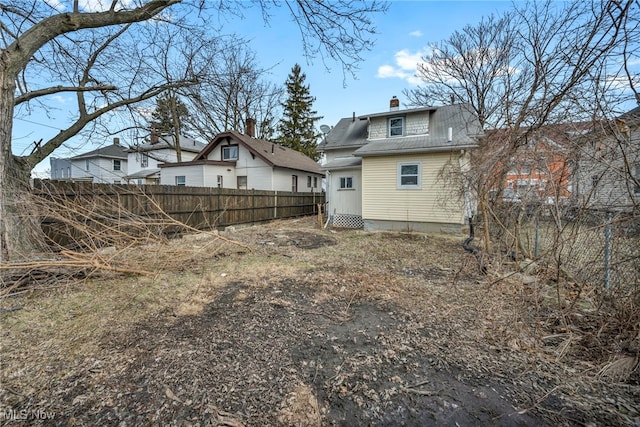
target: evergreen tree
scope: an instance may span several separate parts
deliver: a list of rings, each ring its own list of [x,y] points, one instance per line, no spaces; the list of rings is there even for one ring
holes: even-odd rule
[[[288,96],[286,100],[283,104],[283,116],[278,125],[278,131],[279,135],[276,140],[279,144],[301,152],[315,160],[319,159],[320,155],[317,149],[317,144],[320,134],[316,132],[315,127],[316,122],[323,118],[311,108],[315,98],[310,95],[309,86],[304,84],[306,78],[305,74],[301,72],[301,67],[296,63],[286,81],[286,88]]]
[[[186,105],[179,99],[175,93],[168,92],[156,99],[156,107],[151,116],[151,126],[155,128],[159,133],[179,133],[182,129],[184,121],[189,115]]]

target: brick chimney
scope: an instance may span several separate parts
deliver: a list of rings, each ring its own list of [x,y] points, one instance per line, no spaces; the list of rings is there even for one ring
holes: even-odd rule
[[[255,137],[255,127],[256,123],[255,119],[251,118],[246,118],[245,134],[250,137]]]
[[[113,140],[113,144],[117,146],[119,146],[120,143],[120,139],[118,137],[114,137]]]
[[[390,101],[390,111],[395,111],[399,110],[399,99],[395,96],[393,96]]]

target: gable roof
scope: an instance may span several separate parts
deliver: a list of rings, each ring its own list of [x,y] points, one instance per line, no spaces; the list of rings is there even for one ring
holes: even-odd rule
[[[482,130],[479,122],[469,107],[463,103],[444,106],[410,110],[402,110],[376,115],[377,116],[391,116],[401,114],[405,112],[431,111],[429,122],[429,134],[421,135],[383,138],[371,141],[354,152],[355,156],[365,157],[409,153],[436,152],[450,151],[478,147],[476,137],[482,135]],[[452,128],[452,138],[449,142],[448,129]]]
[[[175,135],[162,135],[158,137],[158,142],[154,143],[147,143],[135,145],[129,148],[128,152],[146,152],[164,149],[175,149]],[[192,138],[184,136],[180,136],[180,150],[189,152],[198,153],[206,146],[206,144],[199,142]]]
[[[300,152],[268,141],[251,137],[240,133],[236,131],[228,131],[219,134],[208,144],[205,146],[193,160],[193,162],[207,160],[208,155],[213,151],[216,146],[224,142],[236,142],[245,146],[251,153],[260,158],[272,167],[292,169],[318,174],[322,174],[319,164],[312,159]]]
[[[95,150],[72,157],[70,160],[76,160],[100,157],[127,160],[127,149],[118,144],[113,143],[109,145]]]

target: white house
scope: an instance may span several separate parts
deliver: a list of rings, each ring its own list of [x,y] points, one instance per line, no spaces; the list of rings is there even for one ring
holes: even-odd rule
[[[50,158],[51,176],[51,180],[65,180],[84,181],[96,183],[111,183],[119,184],[125,182],[124,178],[127,174],[127,149],[120,145],[119,138],[114,138],[113,144],[82,154],[69,158]]]
[[[134,145],[128,151],[127,164],[128,162],[128,174],[125,178],[128,183],[135,184],[158,184],[160,181],[160,165],[168,163],[173,163],[177,162],[178,158],[174,135],[157,135],[152,133],[149,143]],[[192,160],[206,145],[188,137],[181,136],[179,142],[179,147],[181,155],[181,161],[183,162]]]
[[[171,163],[160,164],[160,184],[169,185],[211,187],[302,192],[321,192],[323,173],[318,164],[312,159],[299,152],[265,140],[259,139],[233,131],[227,131],[219,134],[190,161],[170,164]]]
[[[319,147],[327,157],[322,169],[326,171],[328,210],[333,226],[356,228],[363,227],[367,230],[408,230],[430,232],[460,233],[466,221],[475,211],[475,198],[465,186],[461,176],[470,166],[469,150],[477,147],[476,137],[482,133],[478,120],[466,105],[450,105],[438,107],[425,107],[400,110],[398,98],[391,99],[389,111],[342,119],[333,127]],[[442,176],[445,169],[450,176]]]

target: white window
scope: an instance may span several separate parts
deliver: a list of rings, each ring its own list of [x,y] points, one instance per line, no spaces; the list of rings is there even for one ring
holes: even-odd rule
[[[398,163],[398,188],[405,189],[417,189],[421,188],[421,162],[413,162],[411,163]]]
[[[390,118],[389,121],[389,136],[391,137],[398,136],[402,136],[404,133],[404,118],[402,117],[398,117],[394,118]]]
[[[113,162],[113,170],[116,171],[120,171],[121,169],[121,160],[114,159]]]
[[[144,168],[148,167],[149,159],[149,157],[145,154],[141,154],[141,167]]]
[[[238,176],[237,179],[237,185],[238,189],[247,189],[247,176]]]
[[[318,177],[313,177],[313,187],[316,188],[318,187]]]
[[[632,182],[634,190],[634,194],[638,195],[639,193],[640,195],[640,163],[637,163],[634,167],[632,172],[633,174],[634,181]]]
[[[222,160],[225,161],[238,160],[238,147],[237,145],[234,145],[230,146],[226,146],[222,147]]]
[[[117,184],[121,184],[121,180],[114,180],[114,182],[112,183]]]
[[[298,190],[298,176],[296,175],[292,175],[292,192],[297,192]]]
[[[310,188],[312,187],[312,178],[311,176],[307,176],[307,187]]]
[[[90,163],[89,159],[86,159],[85,162],[85,170],[88,171],[90,170]]]
[[[186,177],[184,176],[176,176],[175,179],[175,185],[180,186],[185,186],[186,184]]]
[[[340,189],[344,190],[345,189],[353,189],[353,177],[349,176],[347,177],[340,177]]]

